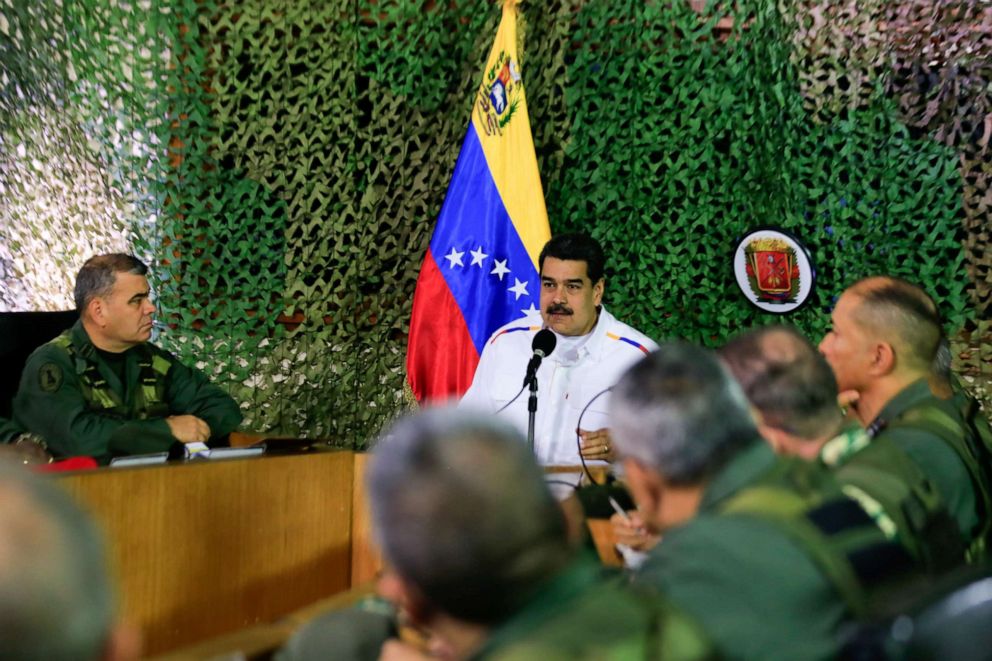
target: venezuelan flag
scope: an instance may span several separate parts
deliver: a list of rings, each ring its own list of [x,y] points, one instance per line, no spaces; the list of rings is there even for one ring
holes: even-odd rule
[[[538,254],[551,235],[534,148],[517,48],[517,6],[521,0],[504,0],[502,18],[474,100],[472,117],[419,277],[414,297],[407,356],[407,375],[414,394],[421,403],[461,396],[471,383],[484,343],[497,328],[539,307]]]

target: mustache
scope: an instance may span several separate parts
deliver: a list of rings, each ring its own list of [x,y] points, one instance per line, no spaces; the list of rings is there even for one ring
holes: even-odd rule
[[[546,310],[546,314],[559,314],[570,315],[574,312],[572,310],[563,305],[555,304],[549,306]]]

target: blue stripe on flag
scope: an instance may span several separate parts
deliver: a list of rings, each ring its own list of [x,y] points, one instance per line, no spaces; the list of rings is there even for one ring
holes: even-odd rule
[[[528,254],[508,215],[492,177],[474,126],[470,125],[462,146],[430,246],[439,268],[461,310],[476,348],[480,353],[487,339],[500,326],[522,316],[527,309],[539,309],[538,275]]]

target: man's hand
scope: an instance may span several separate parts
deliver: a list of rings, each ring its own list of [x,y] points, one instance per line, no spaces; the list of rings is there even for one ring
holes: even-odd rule
[[[172,434],[176,439],[183,443],[200,442],[206,442],[210,437],[211,432],[209,426],[205,421],[194,415],[180,415],[176,416],[170,416],[165,419],[169,426]]]
[[[0,451],[3,457],[9,458],[18,463],[33,465],[38,464],[46,464],[52,462],[52,456],[47,452],[47,447],[40,438],[32,434],[23,433],[10,444],[0,444]]]
[[[627,518],[622,517],[619,513],[612,515],[610,521],[617,543],[625,545],[637,551],[645,552],[653,547],[660,541],[660,537],[648,531],[639,513],[635,510],[627,511]]]
[[[581,441],[581,456],[587,460],[597,460],[612,461],[615,457],[614,448],[607,429],[603,428],[595,431],[577,430]]]

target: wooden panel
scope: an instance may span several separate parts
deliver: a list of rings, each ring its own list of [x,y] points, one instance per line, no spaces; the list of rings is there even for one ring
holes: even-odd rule
[[[353,514],[352,523],[351,587],[355,587],[365,584],[374,579],[382,568],[381,554],[373,539],[371,520],[365,486],[365,472],[372,455],[365,453],[355,453],[354,458]]]
[[[146,653],[158,653],[262,622],[271,622],[305,605],[350,587],[353,452],[334,452],[128,469],[105,469],[60,477],[60,482],[86,506],[106,531],[112,564],[120,583],[123,616],[143,629]]]

